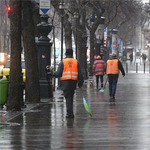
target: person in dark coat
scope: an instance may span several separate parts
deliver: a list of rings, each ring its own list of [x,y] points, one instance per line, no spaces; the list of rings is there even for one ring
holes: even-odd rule
[[[142,53],[142,57],[141,55],[143,62],[144,64],[146,62],[146,58],[147,58],[146,54]]]
[[[120,70],[122,73],[123,77],[125,76],[125,72],[123,67],[121,63],[117,58],[117,55],[116,54],[112,54],[111,58],[107,61],[106,74],[108,75],[109,87],[110,102],[115,102],[115,96],[117,84],[119,76]]]
[[[130,57],[130,61],[132,64],[133,58],[133,54],[132,52],[129,56]]]
[[[78,87],[81,88],[83,84],[84,80],[83,75],[82,75],[80,66],[76,59],[73,58],[73,50],[71,49],[67,49],[66,52],[66,58],[61,61],[59,65],[57,71],[53,73],[53,76],[58,77],[60,77],[60,89],[63,90],[63,93],[66,100],[66,104],[67,112],[66,118],[74,118],[73,107],[73,98],[77,83],[78,83]]]

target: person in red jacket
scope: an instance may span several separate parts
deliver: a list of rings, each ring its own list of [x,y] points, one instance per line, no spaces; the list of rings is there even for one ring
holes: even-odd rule
[[[100,77],[101,85],[101,89],[103,86],[103,77],[105,73],[106,69],[106,65],[104,60],[102,60],[100,56],[97,56],[97,58],[94,62],[93,67],[93,75],[97,76],[96,77],[96,81],[97,87],[98,90],[99,84],[99,79]]]

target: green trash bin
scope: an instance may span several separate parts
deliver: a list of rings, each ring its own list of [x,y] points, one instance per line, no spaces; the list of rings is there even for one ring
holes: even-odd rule
[[[0,80],[0,105],[4,105],[5,104],[7,100],[8,88],[9,80],[8,82],[7,78],[4,78]]]

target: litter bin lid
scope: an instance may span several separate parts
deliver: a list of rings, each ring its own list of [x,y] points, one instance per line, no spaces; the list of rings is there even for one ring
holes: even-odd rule
[[[7,78],[2,78],[1,80],[0,78],[0,83],[4,83],[8,82]]]

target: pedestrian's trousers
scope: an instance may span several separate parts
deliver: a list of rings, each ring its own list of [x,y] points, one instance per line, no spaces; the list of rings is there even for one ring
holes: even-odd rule
[[[116,90],[118,79],[119,78],[109,78],[109,95],[111,96],[115,96]]]
[[[67,115],[74,115],[73,112],[73,102],[74,90],[65,90],[63,91],[64,95],[65,99],[66,99],[66,103]]]
[[[99,82],[99,78],[100,76],[101,86],[102,88],[103,86],[103,75],[96,75],[96,79],[97,87],[98,89]]]

